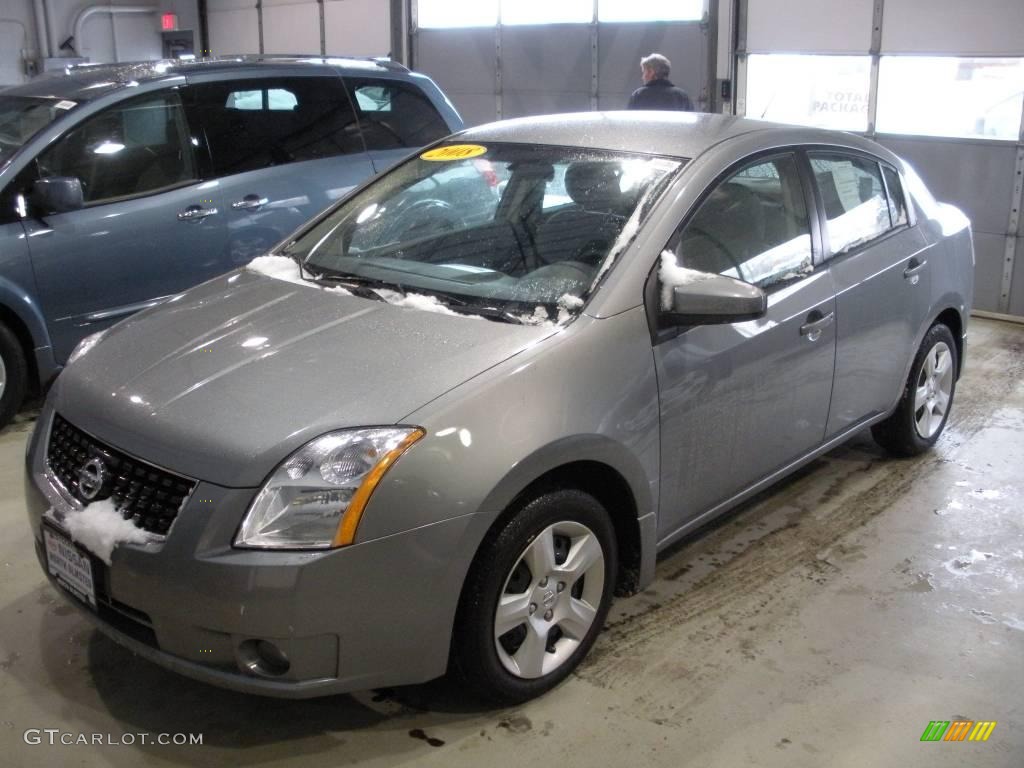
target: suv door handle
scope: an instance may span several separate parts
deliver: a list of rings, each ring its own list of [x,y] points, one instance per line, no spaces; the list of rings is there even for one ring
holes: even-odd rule
[[[199,205],[192,205],[177,213],[177,218],[182,221],[186,221],[199,220],[218,213],[218,208],[204,208]]]
[[[926,266],[928,260],[919,260],[915,257],[912,257],[903,273],[904,278],[908,280],[912,285],[916,285],[919,282],[921,270]]]
[[[250,194],[245,196],[242,200],[231,203],[231,208],[237,210],[256,210],[269,202],[268,198],[259,196],[254,194]]]
[[[805,336],[811,341],[817,341],[820,337],[823,330],[834,322],[835,316],[833,311],[823,316],[820,311],[814,310],[808,315],[807,320],[800,328],[800,335]]]

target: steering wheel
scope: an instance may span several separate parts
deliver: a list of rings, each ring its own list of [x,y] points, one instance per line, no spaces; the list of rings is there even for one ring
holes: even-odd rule
[[[399,241],[434,236],[454,231],[465,225],[451,204],[443,200],[431,198],[416,201],[403,210],[396,214],[395,218],[389,225],[382,240],[387,241]]]

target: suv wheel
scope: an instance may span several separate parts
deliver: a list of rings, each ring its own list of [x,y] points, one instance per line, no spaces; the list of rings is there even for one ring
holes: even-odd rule
[[[465,681],[489,700],[502,703],[521,702],[551,689],[572,672],[589,650],[604,623],[610,605],[617,569],[615,533],[607,512],[597,500],[583,492],[569,489],[550,492],[533,499],[484,542],[470,571],[462,597],[453,640],[454,665]]]
[[[23,350],[17,337],[8,327],[0,323],[0,429],[10,423],[22,403],[26,391],[28,379],[28,369]]]
[[[931,448],[941,434],[947,421],[955,392],[957,363],[956,345],[948,326],[936,324],[928,331],[915,358],[902,396],[893,414],[888,419],[872,427],[872,434],[877,442],[892,453],[901,456],[917,455]]]

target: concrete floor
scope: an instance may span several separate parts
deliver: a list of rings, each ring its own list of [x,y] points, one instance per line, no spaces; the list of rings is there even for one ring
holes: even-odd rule
[[[32,414],[0,434],[0,524],[0,747],[5,765],[226,765],[509,766],[544,762],[562,766],[925,766],[1024,766],[1024,481],[1024,327],[977,319],[972,322],[967,374],[961,382],[951,421],[935,451],[916,460],[887,460],[866,436],[834,451],[777,488],[660,558],[657,581],[642,595],[615,603],[608,627],[578,674],[539,701],[509,710],[481,711],[445,683],[294,703],[244,696],[182,679],[132,656],[97,633],[45,583],[33,553],[21,502],[21,463]],[[204,747],[27,745],[22,734],[29,728],[57,728],[69,733],[203,733]],[[922,743],[918,740],[930,720],[997,720],[988,743]]]

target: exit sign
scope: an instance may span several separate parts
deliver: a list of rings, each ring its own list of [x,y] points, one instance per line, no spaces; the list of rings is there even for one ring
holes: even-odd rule
[[[177,14],[173,13],[163,13],[161,16],[161,27],[162,31],[176,31],[178,28]]]

